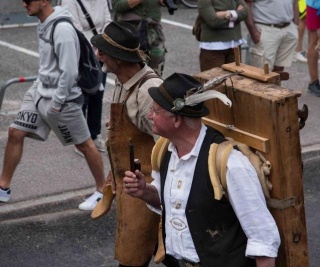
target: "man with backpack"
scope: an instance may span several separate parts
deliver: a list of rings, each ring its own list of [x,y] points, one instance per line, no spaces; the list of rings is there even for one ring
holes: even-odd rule
[[[153,101],[148,117],[153,121],[153,133],[162,136],[170,141],[167,147],[157,145],[160,139],[153,149],[151,160],[153,169],[152,173],[153,183],[146,183],[143,172],[137,171],[126,171],[123,180],[124,192],[134,197],[145,201],[152,210],[162,215],[162,237],[165,249],[163,254],[164,264],[171,267],[187,266],[204,267],[274,267],[280,241],[279,233],[275,222],[266,205],[266,201],[255,170],[248,159],[239,150],[233,149],[228,157],[226,173],[227,188],[222,197],[217,198],[211,176],[208,159],[211,145],[223,143],[225,139],[221,133],[214,129],[203,124],[201,118],[208,115],[209,111],[203,102],[216,96],[225,103],[230,105],[230,101],[224,95],[213,90],[203,90],[202,84],[192,77],[185,74],[175,73],[167,78],[159,87],[150,88],[149,93]]]
[[[87,124],[82,112],[83,97],[82,90],[77,86],[80,51],[80,46],[77,34],[72,24],[64,21],[57,24],[53,35],[54,45],[50,41],[51,30],[54,22],[62,17],[71,21],[71,17],[67,9],[59,6],[53,7],[50,0],[24,0],[23,5],[26,9],[29,16],[36,16],[39,20],[38,28],[39,50],[39,66],[38,77],[29,90],[25,94],[21,108],[14,122],[10,127],[0,181],[0,201],[5,202],[9,201],[11,193],[10,186],[15,170],[21,159],[25,136],[42,141],[46,140],[51,130],[55,133],[63,146],[74,145],[84,154],[96,183],[96,192],[78,206],[80,210],[92,210],[101,198],[105,184],[103,162],[100,154],[91,139]]]

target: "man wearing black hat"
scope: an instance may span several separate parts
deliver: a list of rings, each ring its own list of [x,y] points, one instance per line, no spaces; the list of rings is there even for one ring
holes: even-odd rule
[[[220,143],[225,140],[221,133],[212,128],[202,124],[201,117],[206,116],[209,112],[203,101],[212,98],[218,98],[226,104],[231,105],[230,100],[224,95],[214,90],[203,90],[203,86],[199,82],[189,75],[175,73],[169,77],[158,87],[149,88],[149,93],[153,100],[152,108],[149,113],[149,117],[153,122],[153,133],[168,139],[168,147],[157,150],[157,144],[152,151],[163,155],[154,161],[152,156],[153,169],[152,174],[154,181],[150,183],[146,182],[143,173],[137,170],[135,172],[127,171],[123,180],[126,193],[134,197],[144,200],[152,210],[162,215],[163,239],[165,250],[164,265],[172,267],[190,266],[205,267],[246,267],[255,266],[274,267],[280,240],[278,229],[272,216],[267,208],[265,200],[256,172],[248,159],[239,151],[234,149],[229,156],[227,163],[227,192],[217,199],[210,178],[208,164],[208,157],[211,144]]]
[[[94,35],[91,40],[92,45],[98,49],[97,57],[104,63],[103,69],[115,74],[117,78],[110,113],[110,120],[108,124],[108,152],[112,171],[106,179],[110,182],[114,179],[113,189],[116,193],[116,224],[115,257],[119,262],[121,266],[148,266],[157,242],[157,232],[159,220],[159,216],[148,209],[143,201],[131,197],[123,192],[123,184],[122,180],[125,170],[130,167],[129,149],[131,142],[134,147],[134,155],[140,159],[142,167],[147,176],[147,180],[151,182],[151,171],[150,154],[157,136],[152,133],[152,122],[148,118],[148,112],[153,101],[148,93],[150,87],[159,86],[162,82],[158,75],[149,67],[144,62],[146,58],[139,45],[139,33],[133,25],[123,22],[111,22],[104,30],[103,34]],[[93,211],[91,217],[96,219],[107,213],[109,208],[105,203],[112,203],[111,197],[106,190],[104,196]]]

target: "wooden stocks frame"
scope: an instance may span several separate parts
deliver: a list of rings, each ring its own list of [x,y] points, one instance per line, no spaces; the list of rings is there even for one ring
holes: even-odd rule
[[[302,161],[299,132],[298,103],[297,99],[302,93],[281,87],[279,74],[271,72],[266,74],[260,69],[240,63],[231,63],[218,68],[195,74],[194,77],[203,83],[215,77],[236,71],[244,71],[240,74],[232,77],[216,89],[227,95],[233,103],[231,109],[216,99],[207,100],[206,104],[211,113],[203,119],[204,123],[213,127],[220,131],[226,136],[247,144],[253,148],[259,150],[272,165],[271,173],[269,179],[273,186],[270,194],[272,198],[279,202],[280,208],[269,208],[280,230],[281,244],[275,266],[282,267],[309,267],[309,262],[306,225],[302,176]]]

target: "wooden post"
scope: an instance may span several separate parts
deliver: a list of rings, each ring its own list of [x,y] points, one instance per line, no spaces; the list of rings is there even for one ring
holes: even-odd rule
[[[203,119],[204,123],[217,128],[226,136],[231,136],[235,139],[259,150],[265,158],[271,162],[272,167],[269,179],[273,186],[270,197],[277,200],[284,206],[280,209],[270,208],[279,230],[281,239],[281,244],[275,266],[284,267],[308,267],[309,263],[303,189],[302,178],[302,161],[299,132],[299,120],[297,115],[298,107],[297,99],[302,93],[284,88],[277,85],[259,81],[238,75],[231,78],[233,83],[227,80],[226,86],[221,85],[217,90],[227,95],[233,103],[230,109],[217,99],[208,100],[206,104],[211,113]],[[204,82],[215,77],[229,73],[219,68],[214,69],[194,75],[199,81]],[[226,127],[230,124],[234,127]]]
[[[234,48],[235,61],[235,65],[237,66],[240,66],[240,51],[239,46],[238,46]]]
[[[264,72],[265,74],[269,74],[269,66],[267,62],[265,65],[264,63]]]

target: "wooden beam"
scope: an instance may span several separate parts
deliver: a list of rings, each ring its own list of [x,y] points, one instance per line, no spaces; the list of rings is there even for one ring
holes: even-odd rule
[[[265,153],[268,153],[270,148],[269,141],[269,139],[264,138],[239,129],[235,127],[227,125],[211,119],[204,117],[202,119],[203,123],[214,128],[219,131],[227,137],[231,137],[233,139],[242,143],[244,143],[253,148]]]
[[[227,70],[233,72],[241,72],[240,75],[244,76],[266,83],[272,83],[280,85],[280,76],[279,74],[275,72],[271,72],[265,73],[264,69],[251,66],[241,63],[237,66],[236,63],[230,63],[228,64],[223,64],[221,67],[222,69]]]

